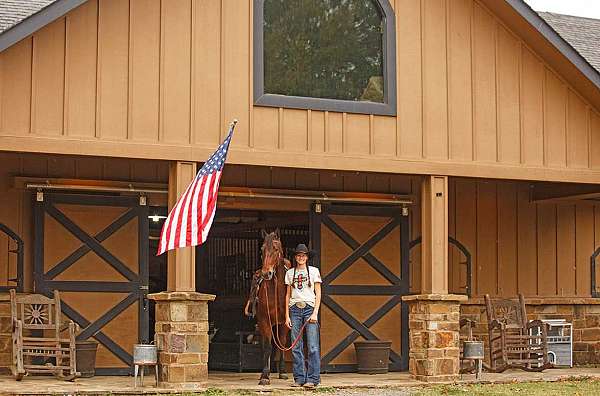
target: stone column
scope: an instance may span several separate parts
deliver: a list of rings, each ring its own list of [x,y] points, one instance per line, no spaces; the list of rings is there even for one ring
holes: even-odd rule
[[[163,387],[172,387],[188,389],[199,388],[208,378],[208,353],[209,349],[208,328],[208,302],[215,300],[215,295],[205,294],[194,292],[163,292],[149,295],[149,298],[156,301],[156,310],[155,339],[159,355],[159,385]]]
[[[406,295],[401,299],[409,304],[409,371],[412,377],[418,380],[429,382],[443,382],[458,380],[460,367],[459,356],[459,336],[460,302],[467,300],[467,296],[461,295],[439,294]]]

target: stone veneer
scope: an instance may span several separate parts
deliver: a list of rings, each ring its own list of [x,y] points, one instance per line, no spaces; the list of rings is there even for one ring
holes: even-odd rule
[[[409,306],[409,373],[418,380],[430,382],[453,381],[458,379],[460,366],[459,357],[459,336],[460,302],[466,300],[466,296],[454,295],[427,294],[406,296],[402,298]]]
[[[0,295],[0,375],[9,373],[12,359],[12,347],[11,324],[10,302],[8,294]]]
[[[156,301],[155,341],[158,349],[159,366],[159,385],[169,387],[195,388],[208,380],[208,353],[209,349],[208,328],[208,302],[214,300],[215,296],[193,292],[163,292],[149,295],[150,298]]]
[[[586,298],[549,298],[525,298],[528,320],[541,319],[563,319],[573,324],[573,365],[600,364],[600,299]],[[486,348],[486,363],[489,359],[487,348],[488,341],[487,321],[484,298],[473,298],[462,304],[460,308],[461,318],[468,318],[476,322],[473,332],[476,339],[484,340]]]

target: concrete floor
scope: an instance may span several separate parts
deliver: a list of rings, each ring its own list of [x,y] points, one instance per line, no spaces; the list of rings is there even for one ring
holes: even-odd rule
[[[8,376],[0,376],[0,394],[21,394],[25,395],[40,394],[104,394],[164,394],[181,393],[183,390],[159,388],[155,388],[153,376],[146,376],[144,387],[133,388],[133,377],[103,377],[81,378],[73,382],[60,381],[52,377],[26,377],[20,383]],[[427,384],[411,379],[407,372],[375,375],[365,375],[353,373],[322,375],[322,387],[349,388],[368,388],[407,387],[422,386]],[[474,375],[463,375],[459,382],[491,382],[495,383],[541,381],[556,381],[562,379],[578,377],[592,377],[600,379],[600,368],[574,368],[572,369],[551,369],[541,373],[532,373],[514,370],[499,374],[483,373],[479,381],[475,380]],[[207,383],[203,385],[204,389],[211,387],[227,390],[267,391],[272,390],[293,390],[298,388],[291,388],[291,380],[282,380],[276,379],[276,374],[272,376],[271,385],[266,387],[257,385],[259,374],[255,373],[241,373],[211,372]]]

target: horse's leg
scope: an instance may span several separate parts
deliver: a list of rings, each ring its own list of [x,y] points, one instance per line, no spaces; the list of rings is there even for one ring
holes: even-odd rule
[[[259,385],[270,385],[270,381],[269,377],[270,373],[270,360],[272,348],[271,343],[271,337],[265,337],[263,334],[262,338],[263,360],[263,368],[259,383]]]
[[[278,374],[278,378],[284,380],[288,379],[288,375],[286,373],[285,359],[285,355],[284,351],[279,350]],[[283,347],[287,347],[288,341],[288,336],[289,328],[284,323],[280,325],[279,333],[282,337],[280,341]]]

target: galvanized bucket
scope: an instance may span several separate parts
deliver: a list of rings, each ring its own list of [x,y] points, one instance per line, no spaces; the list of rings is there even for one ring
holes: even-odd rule
[[[157,349],[156,345],[146,344],[135,344],[133,347],[133,363],[136,365],[152,365],[157,364]]]
[[[464,341],[464,345],[463,354],[464,359],[484,359],[484,346],[483,341]]]

